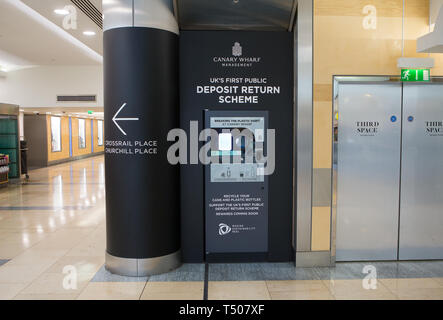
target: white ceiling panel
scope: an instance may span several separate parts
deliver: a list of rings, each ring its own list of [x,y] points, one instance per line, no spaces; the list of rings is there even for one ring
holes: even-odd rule
[[[95,65],[101,63],[102,47],[102,30],[80,10],[77,10],[77,30],[64,30],[63,25],[63,16],[55,15],[54,10],[63,8],[67,5],[72,5],[71,0],[0,0],[0,65],[6,65],[12,61],[22,61],[19,66],[24,64],[37,65]],[[94,31],[97,35],[90,37],[84,36],[82,31]]]

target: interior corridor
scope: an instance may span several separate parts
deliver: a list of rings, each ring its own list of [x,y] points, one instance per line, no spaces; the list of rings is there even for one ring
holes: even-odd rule
[[[388,262],[366,263],[340,263],[334,268],[295,268],[289,263],[265,264],[185,264],[180,269],[165,275],[141,278],[122,277],[110,274],[104,268],[105,238],[105,212],[104,157],[100,156],[41,169],[30,172],[30,181],[24,185],[14,184],[0,190],[0,299],[176,299],[255,299],[259,300],[280,299],[326,300],[335,299],[443,299],[443,262]],[[375,289],[365,288],[365,284],[376,284],[363,279],[368,275],[363,272],[368,265],[375,269],[377,280]]]

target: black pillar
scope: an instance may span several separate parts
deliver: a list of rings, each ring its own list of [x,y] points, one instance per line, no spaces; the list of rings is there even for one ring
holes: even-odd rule
[[[179,266],[181,262],[180,249],[179,168],[168,163],[167,152],[170,145],[167,141],[167,135],[170,130],[179,127],[178,68],[178,31],[149,27],[149,16],[137,17],[132,3],[132,19],[128,20],[129,26],[122,22],[125,17],[116,17],[112,10],[113,5],[104,8],[105,16],[104,51],[105,141],[107,245],[106,260],[106,268],[113,273],[131,276],[143,276],[167,272]],[[160,3],[163,10],[165,1],[154,1]],[[126,1],[121,1],[117,6],[124,6]],[[108,21],[106,11],[110,12]],[[169,15],[163,19],[170,19]]]

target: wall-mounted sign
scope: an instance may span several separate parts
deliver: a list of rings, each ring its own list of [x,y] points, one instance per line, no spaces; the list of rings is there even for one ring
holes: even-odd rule
[[[379,132],[380,127],[380,123],[377,121],[357,121],[356,124],[356,131],[358,135],[363,136],[376,136]]]
[[[286,32],[231,31],[183,31],[180,36],[180,78],[180,116],[181,126],[192,137],[194,128],[188,131],[191,122],[200,119],[199,128],[211,129],[220,133],[210,154],[212,159],[221,160],[210,165],[189,165],[181,167],[181,203],[182,243],[184,261],[203,261],[203,257],[210,262],[291,261],[293,252],[292,243],[292,220],[293,120],[293,34]],[[267,145],[268,138],[265,129],[275,129],[276,139],[275,151],[276,157],[275,172],[271,177],[260,174],[263,169],[257,161],[248,161],[249,150],[256,150],[258,156],[262,153],[259,144]],[[254,133],[255,142],[250,145],[246,139],[234,139],[235,129],[242,131],[248,129]],[[188,154],[189,163],[197,162],[192,155]],[[235,158],[244,158],[240,163],[236,163]],[[202,114],[206,116],[202,124]]]
[[[426,82],[430,81],[430,69],[402,69],[401,74],[401,81],[406,82]]]
[[[425,123],[426,133],[430,136],[434,137],[439,136],[439,137],[443,136],[443,121],[425,121]]]

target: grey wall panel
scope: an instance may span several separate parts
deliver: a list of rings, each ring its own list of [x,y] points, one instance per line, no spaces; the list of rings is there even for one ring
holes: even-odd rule
[[[312,0],[298,0],[297,19],[296,46],[297,54],[297,90],[296,133],[297,157],[296,163],[297,173],[297,203],[296,244],[297,252],[307,252],[311,251],[311,231],[312,209],[312,178],[313,156],[313,88],[313,71],[312,67],[313,41],[313,5]]]
[[[338,157],[337,206],[336,261],[393,260],[397,259],[399,193],[401,122],[401,84],[397,83],[389,84],[340,84],[339,92]]]
[[[325,168],[317,168],[313,170],[313,177],[312,206],[315,207],[330,207],[331,205],[332,189],[331,191],[332,185],[331,181],[332,177],[332,173],[331,169]]]
[[[403,149],[402,158],[402,172],[400,234],[400,245],[399,256],[400,260],[425,259],[443,259],[443,84],[405,84],[404,89]]]
[[[47,124],[46,115],[24,115],[24,122],[25,140],[27,141],[28,151],[27,155],[28,157],[28,169],[34,169],[48,166],[48,157]]]

